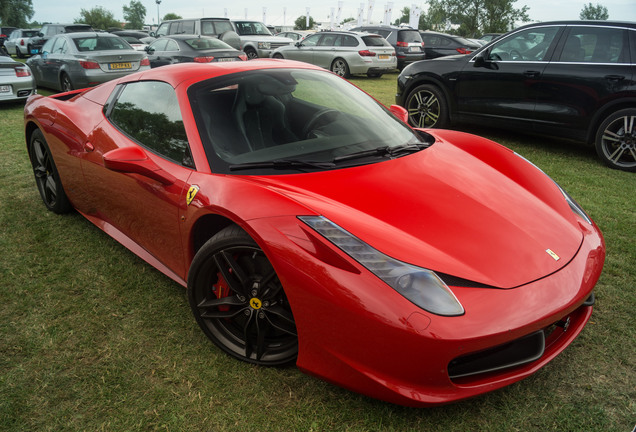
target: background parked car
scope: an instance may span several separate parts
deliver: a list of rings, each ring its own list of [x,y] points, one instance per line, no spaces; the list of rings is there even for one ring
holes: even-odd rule
[[[42,53],[28,59],[27,63],[33,72],[37,85],[63,91],[68,91],[78,88],[90,87],[107,81],[121,77],[133,72],[150,68],[150,63],[146,54],[135,50],[124,40],[118,36],[107,33],[84,32],[56,35],[47,41],[42,48]]]
[[[469,54],[479,49],[482,45],[462,37],[448,34],[429,31],[420,31],[420,34],[424,43],[424,47],[426,55],[426,59],[430,59],[444,56],[462,54]]]
[[[135,30],[120,30],[118,31],[111,31],[110,33],[114,34],[120,37],[125,40],[135,49],[139,51],[144,51],[146,46],[153,42],[156,38],[152,37],[146,32]]]
[[[173,35],[160,38],[156,40],[146,48],[151,67],[157,67],[176,63],[191,62],[204,63],[248,60],[245,53],[235,49],[219,39],[205,36],[187,35]]]
[[[8,52],[4,46],[5,39],[7,38],[12,31],[17,29],[14,27],[7,26],[4,26],[0,27],[0,54],[4,52],[6,54],[8,54]]]
[[[347,77],[353,74],[366,74],[371,77],[379,77],[384,73],[395,69],[397,65],[395,51],[391,45],[380,35],[357,32],[345,32],[331,31],[314,33],[294,45],[283,46],[275,50],[272,54],[273,58],[298,60],[316,65],[330,70],[340,76]]]
[[[32,39],[39,36],[40,29],[16,29],[10,33],[9,37],[5,41],[5,47],[10,54],[15,54],[19,59],[32,54]]]
[[[232,22],[240,38],[240,48],[245,52],[249,59],[262,58],[270,57],[273,51],[282,46],[287,46],[293,44],[293,40],[289,38],[277,36],[273,36],[269,30],[262,22],[252,21],[234,20]]]
[[[86,32],[94,31],[90,25],[78,23],[79,24],[44,24],[40,30],[39,37],[32,38],[32,48],[33,52],[30,54],[37,54],[43,45],[54,35],[63,33]]]
[[[0,101],[10,101],[23,100],[27,99],[30,95],[34,94],[36,89],[34,80],[29,67],[20,62],[16,61],[9,56],[0,55]]]
[[[424,46],[419,31],[411,28],[383,25],[377,26],[363,26],[352,28],[351,31],[360,31],[382,35],[394,48],[397,58],[397,65],[400,70],[409,64],[416,61],[423,60],[425,57]]]
[[[410,124],[420,127],[446,127],[450,124],[463,121],[565,137],[594,145],[600,158],[611,167],[628,171],[636,171],[636,23],[601,21],[564,21],[532,24],[522,27],[502,36],[471,55],[422,61],[411,65],[402,71],[398,79],[397,102],[408,110]]]
[[[283,37],[285,37],[293,40],[294,41],[299,41],[311,34],[315,33],[314,31],[300,30],[295,30],[293,31],[288,31],[277,33],[276,36]]]

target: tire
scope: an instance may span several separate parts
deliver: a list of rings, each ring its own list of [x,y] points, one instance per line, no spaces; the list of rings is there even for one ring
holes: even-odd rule
[[[601,160],[607,165],[612,168],[630,172],[636,172],[636,109],[632,108],[627,108],[610,114],[601,124],[598,129],[596,134],[595,145],[596,151]]]
[[[272,58],[279,59],[284,59],[283,55],[279,53],[274,53],[276,54],[273,54]]]
[[[23,58],[24,58],[24,56],[21,51],[19,47],[17,45],[16,48],[16,57],[20,59]]]
[[[280,281],[265,254],[248,234],[237,226],[233,225],[222,230],[205,243],[194,257],[188,276],[188,299],[197,323],[212,342],[231,356],[250,363],[269,366],[282,365],[295,361],[298,353],[297,333],[292,312]]]
[[[378,78],[382,76],[384,74],[380,73],[377,73],[377,72],[375,73],[367,73],[367,77],[372,78]]]
[[[343,58],[337,58],[332,62],[330,70],[335,74],[341,77],[346,78],[350,78],[350,70],[347,63]]]
[[[63,214],[71,211],[72,207],[66,195],[61,182],[59,174],[48,145],[41,131],[38,129],[32,133],[29,143],[29,155],[33,170],[38,190],[43,201],[48,210],[58,214]]]
[[[248,60],[251,60],[258,59],[258,55],[256,51],[252,48],[245,48],[244,51],[247,56]]]
[[[28,45],[27,48],[27,56],[31,56],[33,55],[32,53],[32,49],[33,49],[31,45]]]
[[[66,92],[74,90],[74,87],[70,78],[67,73],[63,73],[61,76],[61,88],[62,92]]]
[[[409,122],[413,127],[428,128],[442,128],[447,126],[448,122],[448,104],[442,92],[438,87],[429,84],[425,84],[417,87],[410,93],[406,101],[406,106],[409,116]]]

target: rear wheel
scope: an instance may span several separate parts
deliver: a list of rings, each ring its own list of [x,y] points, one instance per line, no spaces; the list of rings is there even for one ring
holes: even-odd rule
[[[63,92],[73,91],[74,87],[70,78],[67,73],[63,73],[61,77],[61,87]]]
[[[21,51],[19,47],[17,45],[16,47],[16,57],[19,58],[23,58],[24,56]]]
[[[378,78],[382,76],[383,75],[382,73],[374,72],[368,72],[367,75],[370,78]]]
[[[283,55],[279,53],[274,53],[272,57],[276,59],[284,59]]]
[[[409,117],[409,122],[412,126],[422,128],[441,128],[446,126],[448,122],[448,105],[442,92],[438,87],[429,84],[425,84],[415,88],[409,95],[406,101],[406,107]]]
[[[597,132],[595,144],[597,154],[605,164],[612,168],[632,172],[636,172],[636,109],[632,108],[628,108],[613,113],[606,118],[600,126]]]
[[[336,58],[332,63],[330,70],[337,75],[343,77],[343,78],[347,78],[351,75],[350,74],[349,68],[347,63],[344,59],[340,58]]]
[[[213,236],[197,253],[192,263],[188,277],[188,296],[191,308],[198,323],[206,335],[225,352],[241,360],[251,363],[270,366],[290,363],[296,359],[298,351],[297,334],[293,315],[281,283],[266,255],[251,237],[237,226],[230,226]]]
[[[64,191],[58,172],[48,145],[41,131],[37,128],[32,135],[29,144],[29,155],[39,193],[43,201],[47,208],[55,213],[62,214],[71,211],[72,207]]]

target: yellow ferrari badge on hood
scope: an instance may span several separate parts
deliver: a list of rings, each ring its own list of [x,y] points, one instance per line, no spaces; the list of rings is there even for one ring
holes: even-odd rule
[[[200,189],[198,185],[192,185],[189,189],[186,196],[186,202],[188,206],[190,205],[193,200]]]

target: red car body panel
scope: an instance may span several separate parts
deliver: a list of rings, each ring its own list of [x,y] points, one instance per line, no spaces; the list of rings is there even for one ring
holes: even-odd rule
[[[198,228],[212,218],[227,220],[242,227],[262,248],[279,276],[293,310],[299,341],[298,367],[308,373],[369,396],[404,405],[426,406],[459,400],[499,388],[530,375],[555,357],[579,334],[593,311],[585,303],[601,273],[606,252],[598,227],[583,221],[573,213],[554,182],[509,150],[482,138],[457,132],[438,130],[428,131],[437,141],[431,148],[407,156],[363,166],[312,173],[264,176],[213,174],[188,101],[187,88],[201,80],[230,73],[261,68],[319,68],[294,62],[253,61],[210,65],[184,65],[164,67],[132,75],[83,92],[54,97],[32,96],[25,108],[26,137],[39,127],[49,144],[65,190],[73,206],[89,220],[165,274],[184,286],[196,249]],[[137,80],[162,80],[175,87],[196,170],[176,164],[138,146],[105,118],[103,109],[117,84]],[[466,312],[461,316],[439,317],[416,306],[296,217],[305,215],[322,215],[381,252],[398,260],[468,280],[484,286],[450,286]],[[567,327],[554,330],[548,338],[543,356],[533,362],[480,375],[449,379],[448,367],[453,359],[510,342],[569,318]],[[108,167],[125,161],[141,159],[149,174],[123,173]],[[188,206],[185,196],[193,184],[200,190]],[[558,260],[546,253],[546,248],[556,252]]]

